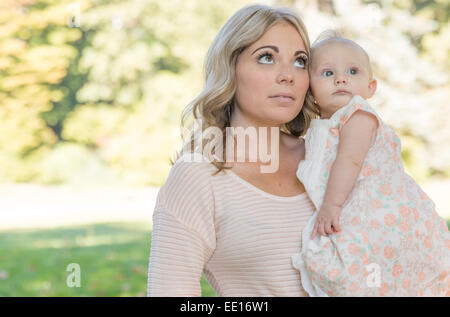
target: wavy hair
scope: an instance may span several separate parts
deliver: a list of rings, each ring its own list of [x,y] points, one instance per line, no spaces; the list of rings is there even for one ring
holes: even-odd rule
[[[204,64],[204,72],[205,84],[203,89],[197,97],[189,103],[183,111],[181,120],[182,136],[184,146],[180,152],[175,154],[175,159],[171,161],[172,165],[185,152],[191,153],[203,150],[205,138],[196,141],[196,136],[204,134],[193,129],[193,120],[201,120],[201,126],[202,132],[209,127],[217,127],[223,132],[222,144],[225,145],[226,139],[226,128],[230,126],[231,114],[233,110],[236,87],[235,72],[237,60],[240,53],[255,42],[272,26],[276,23],[282,21],[288,22],[296,28],[305,44],[308,56],[310,56],[310,43],[306,28],[299,16],[289,8],[282,7],[276,8],[258,4],[246,6],[237,11],[222,27],[213,41],[207,53]],[[302,109],[298,115],[291,121],[280,126],[282,131],[297,137],[303,136],[308,128],[312,119],[318,117],[319,113],[318,107],[313,103],[313,98],[310,89],[308,89]],[[229,168],[224,166],[226,162],[219,160],[213,155],[209,161],[218,168],[214,175],[223,170]],[[187,137],[183,135],[184,131],[190,131]],[[200,149],[194,146],[200,144]]]

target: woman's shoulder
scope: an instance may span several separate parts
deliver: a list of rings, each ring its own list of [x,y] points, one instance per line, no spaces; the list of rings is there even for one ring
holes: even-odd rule
[[[167,191],[171,191],[172,192],[175,187],[178,191],[183,188],[188,187],[192,188],[193,185],[202,187],[208,185],[211,176],[217,168],[201,154],[197,153],[193,154],[187,153],[179,156],[173,164],[170,169],[166,179],[162,187]]]
[[[214,196],[211,183],[212,172],[217,168],[203,157],[196,155],[183,154],[176,160],[171,168],[165,181],[158,194],[157,203],[169,211],[170,213],[179,218],[189,217],[192,210],[202,210],[205,212],[211,211],[214,207]]]
[[[188,178],[196,178],[200,177],[203,178],[209,175],[217,169],[203,154],[196,152],[192,153],[185,153],[179,156],[177,160],[174,163],[170,170],[168,177],[183,177],[183,179]]]
[[[167,177],[162,187],[167,191],[172,192],[177,192],[184,191],[187,189],[191,190],[195,187],[196,188],[208,186],[210,183],[210,178],[217,169],[207,158],[200,153],[184,153],[178,157],[170,169]]]

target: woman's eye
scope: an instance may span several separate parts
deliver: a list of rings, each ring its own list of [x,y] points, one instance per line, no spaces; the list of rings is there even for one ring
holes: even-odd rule
[[[326,71],[325,71],[321,74],[325,77],[328,77],[333,75],[333,72],[328,70]]]
[[[301,68],[306,68],[307,60],[308,59],[304,57],[300,57],[295,61],[299,61],[300,67]]]
[[[357,72],[357,70],[353,68],[351,69],[349,69],[348,73],[352,75],[355,75]]]
[[[263,62],[261,63],[266,64],[273,62],[273,55],[269,53],[264,53],[258,56],[258,61],[263,61]],[[301,68],[306,68],[307,60],[307,58],[305,57],[300,57],[295,61],[297,62],[298,60],[300,67]],[[264,62],[265,59],[266,62]]]
[[[272,54],[268,53],[264,53],[264,54],[259,55],[258,60],[259,61],[264,58],[267,57],[270,59],[268,60],[273,60],[273,58]]]

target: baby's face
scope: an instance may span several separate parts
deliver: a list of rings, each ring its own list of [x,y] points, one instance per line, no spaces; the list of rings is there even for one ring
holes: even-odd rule
[[[331,42],[317,48],[314,53],[312,69],[310,73],[310,80],[311,90],[315,99],[320,107],[323,118],[329,118],[337,110],[348,103],[354,95],[359,95],[365,99],[372,97],[376,89],[376,81],[371,78],[368,59],[361,49],[350,44]]]

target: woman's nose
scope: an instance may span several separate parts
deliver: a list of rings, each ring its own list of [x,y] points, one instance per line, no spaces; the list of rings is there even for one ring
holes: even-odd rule
[[[282,82],[289,83],[293,83],[293,76],[291,72],[287,71],[282,71],[279,75],[277,79],[278,83],[284,83]]]

